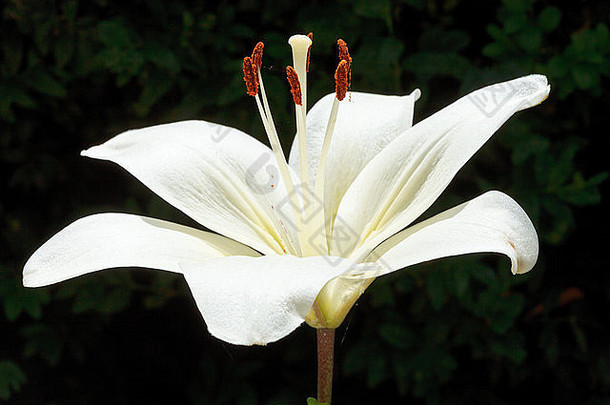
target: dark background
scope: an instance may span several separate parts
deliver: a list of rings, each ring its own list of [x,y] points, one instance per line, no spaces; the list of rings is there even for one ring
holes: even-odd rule
[[[238,347],[210,337],[181,276],[145,270],[111,270],[36,290],[21,287],[21,269],[28,256],[54,233],[77,218],[93,212],[114,211],[144,214],[191,225],[190,221],[115,165],[79,157],[79,152],[126,129],[184,119],[203,119],[234,126],[264,140],[264,134],[253,101],[245,95],[240,63],[259,39],[266,43],[263,71],[268,94],[286,150],[292,140],[293,124],[289,91],[282,75],[291,55],[285,40],[294,33],[314,31],[309,101],[332,91],[337,37],[347,40],[353,56],[353,90],[405,95],[418,86],[424,94],[416,106],[416,122],[480,86],[534,72],[548,75],[553,89],[544,104],[515,115],[458,175],[431,213],[464,201],[490,189],[503,190],[518,200],[534,221],[541,240],[540,261],[528,275],[512,277],[506,258],[484,255],[443,260],[411,268],[377,280],[337,331],[335,404],[399,403],[428,404],[610,404],[610,273],[608,269],[608,221],[602,201],[607,194],[607,141],[610,97],[605,91],[610,73],[609,2],[586,1],[555,2],[540,0],[470,2],[454,0],[344,0],[303,3],[292,0],[195,2],[173,0],[91,1],[9,0],[1,5],[0,128],[1,192],[0,215],[0,398],[16,404],[305,404],[306,397],[315,395],[315,332],[306,326],[269,347]]]

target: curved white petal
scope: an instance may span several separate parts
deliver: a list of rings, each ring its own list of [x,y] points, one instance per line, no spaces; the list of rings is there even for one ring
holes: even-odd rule
[[[241,255],[258,256],[257,252],[242,244],[222,236],[161,220],[134,215],[115,213],[105,213],[84,217],[74,222],[55,235],[38,249],[29,259],[24,266],[23,281],[25,287],[39,287],[100,270],[117,267],[143,267],[176,272],[180,272],[179,263],[188,260],[202,260],[230,255]]]
[[[318,293],[329,280],[351,268],[351,262],[339,258],[322,256],[301,258],[289,255],[282,256],[242,257],[232,257],[210,260],[200,263],[185,263],[181,265],[186,280],[211,334],[222,340],[235,344],[248,345],[269,343],[280,339],[290,333],[300,325],[311,308]]]
[[[371,252],[370,259],[380,261],[384,270],[374,275],[379,276],[409,266],[438,258],[473,253],[495,252],[508,256],[511,261],[511,270],[513,274],[525,273],[533,267],[537,260],[539,248],[536,230],[525,212],[510,196],[497,191],[490,191],[472,200],[444,212],[394,235]]]
[[[281,225],[274,210],[285,198],[286,192],[271,150],[255,139],[235,129],[203,121],[184,121],[124,132],[103,144],[81,152],[85,156],[112,161],[122,166],[158,195],[206,227],[250,246],[264,253],[282,252],[281,235],[289,225]]]
[[[352,252],[355,257],[367,254],[376,245],[407,226],[424,212],[433,203],[459,170],[471,157],[513,113],[539,103],[547,97],[550,88],[545,77],[540,75],[532,75],[480,89],[464,97],[406,131],[392,142],[369,163],[354,181],[342,200],[337,213],[337,221],[341,221],[354,237],[348,243],[333,234],[331,238],[331,254],[338,255]]]
[[[356,92],[352,92],[340,103],[335,130],[331,142],[327,163],[325,183],[325,208],[327,212],[334,214],[341,198],[349,186],[366,164],[390,142],[412,125],[414,104],[421,96],[418,89],[405,96],[393,96]],[[325,96],[316,103],[307,114],[307,138],[309,173],[313,185],[320,159],[320,155],[331,109],[335,94],[333,93]],[[295,140],[292,145],[289,162],[295,171],[299,172],[299,161],[298,144]]]

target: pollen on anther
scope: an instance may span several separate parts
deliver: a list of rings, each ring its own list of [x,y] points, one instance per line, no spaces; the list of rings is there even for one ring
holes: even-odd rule
[[[257,95],[258,91],[258,82],[257,77],[253,63],[252,59],[249,57],[245,57],[243,61],[244,80],[246,84],[247,94],[253,97]]]
[[[337,44],[339,53],[339,57],[340,61],[345,61],[347,64],[347,87],[349,88],[351,85],[351,69],[352,59],[349,53],[348,47],[345,41],[341,39],[337,39]],[[351,99],[351,93],[350,95],[350,101]]]
[[[258,42],[255,46],[254,48],[251,56],[252,62],[255,68],[254,70],[257,71],[261,69],[262,65],[262,61],[264,44],[262,42]]]
[[[336,97],[340,102],[345,98],[348,88],[348,62],[345,60],[341,60],[338,65],[334,76],[335,80],[335,85]]]
[[[306,72],[309,72],[310,61],[311,51],[311,45],[308,49],[307,55],[306,68]],[[313,33],[311,32],[307,34],[307,36],[312,42],[313,44]]]
[[[339,54],[339,58],[340,60],[344,60],[347,62],[348,66],[348,70],[349,70],[351,66],[352,60],[351,56],[350,56],[348,47],[345,41],[341,39],[337,39],[337,43]]]
[[[299,79],[296,70],[291,66],[287,66],[286,71],[287,75],[287,79],[290,85],[294,103],[299,106],[302,105],[302,98],[301,87]]]

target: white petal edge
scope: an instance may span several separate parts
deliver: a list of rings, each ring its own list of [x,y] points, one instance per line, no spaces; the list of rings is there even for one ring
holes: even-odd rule
[[[284,203],[287,194],[271,150],[257,140],[236,129],[203,121],[184,121],[127,131],[100,145],[81,152],[83,156],[115,162],[124,168],[158,195],[205,227],[250,246],[263,253],[282,253],[282,232],[293,232],[291,219],[280,223],[275,207]]]
[[[394,140],[368,164],[350,186],[340,204],[337,214],[337,220],[342,225],[341,236],[331,236],[331,254],[356,258],[365,256],[376,246],[411,223],[430,207],[461,168],[472,156],[513,113],[540,103],[548,96],[550,89],[546,77],[539,75],[531,75],[479,89],[462,98],[406,131]],[[353,235],[350,242],[345,242],[345,228]],[[487,104],[495,100],[494,110]]]
[[[49,239],[31,256],[24,266],[23,283],[25,287],[38,287],[52,284],[100,270],[119,267],[143,267],[180,273],[179,263],[188,260],[203,260],[231,255],[243,255],[256,256],[260,254],[242,244],[222,236],[161,220],[136,215],[117,213],[103,213],[88,216],[75,221]]]
[[[199,309],[211,334],[218,338],[233,344],[246,345],[262,345],[279,340],[293,331],[302,323],[314,302],[318,293],[329,280],[355,267],[350,261],[336,257],[318,256],[302,258],[289,255],[275,256],[247,257],[232,257],[210,260],[200,263],[185,263],[181,265],[184,275]]]
[[[443,212],[427,220],[410,227],[387,240],[371,252],[369,259],[381,264],[382,270],[373,276],[380,276],[416,264],[440,258],[473,253],[500,253],[511,259],[511,270],[513,274],[523,274],[532,269],[537,260],[539,249],[537,233],[530,219],[521,207],[509,196],[498,191],[490,191],[482,195],[458,206]]]

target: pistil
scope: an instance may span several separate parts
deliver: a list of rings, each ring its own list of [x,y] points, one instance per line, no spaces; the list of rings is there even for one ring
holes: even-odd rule
[[[295,35],[290,38],[288,42],[292,49],[293,61],[293,67],[287,70],[288,79],[291,84],[291,90],[293,94],[293,99],[295,103],[295,113],[297,125],[297,136],[299,151],[299,163],[302,198],[302,218],[303,232],[307,239],[314,233],[316,224],[311,215],[323,207],[315,206],[320,203],[314,200],[310,182],[308,162],[308,152],[306,138],[307,134],[306,127],[307,85],[307,57],[312,41],[308,36],[302,35]],[[302,247],[302,252],[307,256],[317,254],[309,243]]]
[[[292,48],[293,62],[293,69],[296,74],[296,79],[299,84],[299,88],[300,96],[297,103],[295,97],[295,110],[297,125],[297,138],[299,143],[300,171],[301,182],[304,189],[309,186],[308,153],[306,139],[306,122],[305,118],[306,114],[307,98],[307,54],[312,42],[310,38],[304,35],[293,35],[288,42]],[[293,88],[293,95],[295,94]]]

